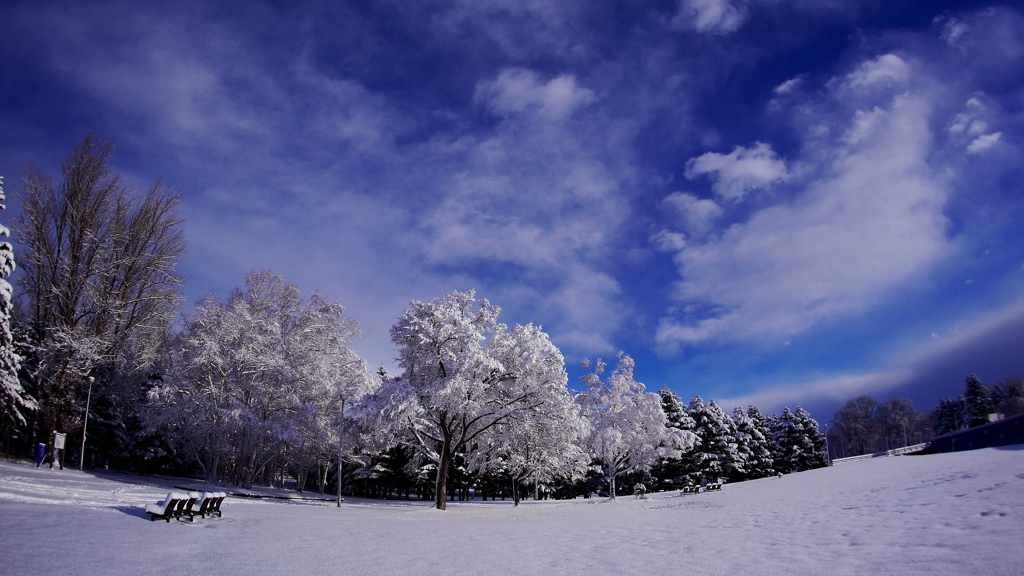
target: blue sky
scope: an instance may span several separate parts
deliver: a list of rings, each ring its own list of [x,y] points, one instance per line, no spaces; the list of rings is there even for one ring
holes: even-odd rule
[[[637,377],[653,390],[665,384],[687,399],[694,395],[775,411],[801,404],[824,422],[844,400],[859,394],[909,396],[923,411],[961,390],[964,376],[973,371],[990,383],[1024,371],[1024,153],[1024,13],[1009,3],[815,0],[671,0],[650,2],[438,1],[414,2],[201,3],[151,2],[6,2],[0,9],[0,163],[13,221],[26,165],[50,170],[89,129],[116,139],[115,168],[142,188],[158,178],[185,196],[187,305],[212,292],[227,294],[252,268],[271,268],[309,292],[316,288],[343,303],[365,332],[357,347],[371,365],[394,365],[388,330],[410,301],[470,288],[502,307],[504,322],[541,324],[564,353],[573,379],[579,360],[625,351],[637,359]]]

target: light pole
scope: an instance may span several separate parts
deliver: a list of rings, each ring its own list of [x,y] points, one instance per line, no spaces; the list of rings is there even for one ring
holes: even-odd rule
[[[825,434],[826,454],[826,458],[827,466],[832,466],[832,460],[830,452],[828,437],[828,432],[827,425],[824,426]]]
[[[79,471],[83,471],[84,459],[84,454],[86,439],[86,434],[91,398],[91,388],[95,378],[90,376],[88,379],[89,386],[87,396],[87,401],[84,419],[80,455]]]

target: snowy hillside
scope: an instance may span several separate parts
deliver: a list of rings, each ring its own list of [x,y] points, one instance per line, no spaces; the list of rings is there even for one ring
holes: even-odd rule
[[[0,463],[0,528],[4,574],[306,574],[840,574],[1024,574],[1024,445],[1010,448],[928,456],[883,458],[837,467],[725,486],[722,492],[683,497],[673,493],[652,494],[647,500],[526,501],[517,509],[508,502],[453,503],[446,512],[434,510],[429,502],[351,500],[340,510],[327,503],[229,498],[220,519],[197,519],[195,524],[146,520],[143,507],[163,497],[172,484],[195,484],[191,481],[38,469],[24,464]]]

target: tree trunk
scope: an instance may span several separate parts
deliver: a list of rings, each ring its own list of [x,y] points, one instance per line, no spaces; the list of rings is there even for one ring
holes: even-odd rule
[[[616,497],[616,475],[613,471],[609,476],[609,496],[613,501]]]
[[[339,447],[338,450],[338,507],[341,508],[341,502],[345,500],[341,496],[341,481],[345,478],[344,471],[345,460],[341,456],[345,453],[343,449]]]
[[[450,440],[446,435],[442,448],[440,462],[438,466],[435,496],[435,501],[436,509],[441,510],[446,510],[446,505],[448,469],[452,459]]]
[[[517,479],[512,479],[512,489],[514,504],[516,506],[518,506],[520,502],[520,498],[519,494],[518,485],[519,483]]]

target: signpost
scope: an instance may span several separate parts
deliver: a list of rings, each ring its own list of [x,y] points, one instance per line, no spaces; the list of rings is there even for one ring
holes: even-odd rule
[[[65,447],[66,434],[62,433],[54,432],[54,453],[53,457],[56,458],[57,456],[57,450],[61,451],[60,455],[59,464],[60,469],[63,470],[64,451]]]

